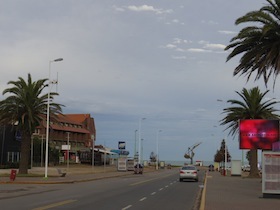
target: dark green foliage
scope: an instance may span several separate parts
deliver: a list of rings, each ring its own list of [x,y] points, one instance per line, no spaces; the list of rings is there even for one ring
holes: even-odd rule
[[[224,50],[232,50],[228,56],[227,61],[236,56],[241,54],[239,64],[234,71],[234,75],[246,75],[248,80],[249,80],[252,74],[256,74],[255,80],[263,78],[266,85],[271,75],[274,75],[274,83],[280,71],[280,0],[267,0],[267,4],[258,10],[249,12],[236,20],[235,24],[238,25],[243,23],[247,25],[237,35],[231,39],[230,43]]]
[[[241,92],[235,92],[240,96],[243,101],[235,100],[228,100],[227,102],[233,106],[223,109],[223,114],[227,115],[220,121],[222,125],[227,125],[225,130],[229,130],[229,135],[235,136],[239,129],[239,120],[244,119],[279,119],[280,116],[274,113],[279,110],[277,110],[272,107],[278,103],[278,102],[272,99],[265,100],[265,95],[269,92],[268,90],[263,93],[262,94],[257,86],[249,90],[243,88]],[[251,151],[251,165],[250,176],[257,176],[258,174],[257,159],[257,149]]]
[[[41,79],[37,81],[32,81],[31,75],[29,73],[27,81],[20,77],[19,77],[17,81],[11,81],[7,84],[12,86],[4,90],[3,95],[8,94],[7,98],[1,101],[0,102],[0,124],[7,124],[12,125],[16,124],[22,135],[21,142],[21,156],[19,166],[19,174],[28,174],[28,167],[30,160],[31,137],[35,130],[35,129],[45,117],[47,112],[48,94],[43,94],[43,91],[47,86],[48,88],[47,79]],[[59,94],[56,93],[50,93],[50,113],[54,114],[61,113],[61,105],[52,102],[54,96]]]

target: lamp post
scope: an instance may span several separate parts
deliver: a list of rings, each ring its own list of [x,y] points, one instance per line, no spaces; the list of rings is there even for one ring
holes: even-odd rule
[[[41,167],[43,167],[43,134],[41,137]]]
[[[69,154],[70,147],[69,142],[70,136],[70,132],[67,132],[67,173],[69,170],[69,157],[70,159]]]
[[[227,157],[227,151],[226,138],[225,140],[225,173],[224,174],[226,177],[227,173],[227,160],[228,162]]]
[[[141,124],[142,120],[145,120],[147,118],[140,118],[139,121],[139,140],[138,155],[139,155],[138,160],[138,164],[142,163],[141,162],[141,151],[140,153],[141,147]]]
[[[54,62],[58,62],[63,60],[63,58],[59,58],[51,61],[49,61],[49,69],[48,86],[48,93],[47,110],[47,117],[46,134],[46,141],[45,158],[45,178],[49,177],[48,176],[48,151],[49,135],[49,126],[50,110],[50,95],[51,87],[50,87],[52,82],[50,81],[51,69],[51,63]]]
[[[94,134],[91,135],[92,141],[92,174],[94,171],[94,161],[95,163],[94,157],[94,153],[95,141],[94,143],[95,138]]]
[[[136,152],[137,136],[137,131],[139,130],[135,130],[135,139],[134,152],[134,159],[135,161],[137,157]]]
[[[141,142],[141,156],[143,160],[143,143],[144,139],[142,137]],[[142,162],[142,161],[141,160],[141,162]]]
[[[156,162],[156,170],[158,170],[158,166],[159,154],[159,132],[162,132],[162,130],[158,130],[156,134],[157,134],[156,137],[156,147],[157,145],[156,150],[156,155],[157,153]]]

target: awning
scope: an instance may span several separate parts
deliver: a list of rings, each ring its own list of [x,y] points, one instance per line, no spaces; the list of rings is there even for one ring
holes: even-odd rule
[[[96,148],[94,148],[94,151],[104,153],[104,154],[107,153],[105,154],[117,155],[117,153],[105,150]]]

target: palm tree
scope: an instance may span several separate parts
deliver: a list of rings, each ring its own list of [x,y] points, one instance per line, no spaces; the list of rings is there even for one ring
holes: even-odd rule
[[[231,53],[227,56],[227,61],[236,56],[242,54],[239,64],[234,71],[234,75],[246,75],[248,81],[255,71],[256,75],[255,80],[259,80],[262,76],[266,85],[271,75],[274,75],[274,84],[275,86],[275,81],[280,71],[280,0],[267,0],[268,4],[262,7],[260,10],[252,11],[237,19],[235,23],[237,25],[244,23],[248,24],[253,23],[256,25],[244,27],[236,36],[231,39],[231,43],[224,49],[227,50],[232,49]]]
[[[229,135],[235,136],[239,128],[239,120],[244,119],[279,119],[280,116],[273,112],[279,111],[272,107],[279,102],[272,99],[262,102],[265,96],[269,91],[268,89],[262,94],[257,86],[249,90],[243,88],[241,93],[236,91],[236,92],[244,101],[234,100],[228,100],[227,102],[234,106],[223,109],[223,114],[227,115],[220,121],[222,125],[227,125],[225,130],[229,129]],[[253,177],[258,176],[257,157],[257,149],[253,149],[251,152],[251,167],[250,176]]]
[[[19,77],[17,81],[9,81],[7,85],[12,85],[12,88],[8,88],[3,91],[3,95],[9,94],[7,98],[1,101],[0,102],[0,124],[9,124],[16,125],[21,134],[21,152],[19,168],[19,174],[28,174],[28,168],[30,155],[31,137],[35,130],[36,126],[39,126],[40,121],[44,120],[47,112],[48,94],[42,94],[43,90],[49,85],[44,83],[48,80],[46,79],[41,79],[37,81],[32,81],[31,75],[29,73],[27,83],[23,78]],[[57,93],[50,92],[50,112],[53,114],[57,114],[61,113],[61,105],[52,102],[53,96],[58,95]]]

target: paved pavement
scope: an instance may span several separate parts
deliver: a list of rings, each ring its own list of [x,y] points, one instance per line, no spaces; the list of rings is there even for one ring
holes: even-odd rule
[[[68,169],[64,166],[56,167],[48,167],[47,179],[45,176],[45,171],[44,167],[34,167],[28,171],[29,176],[23,176],[17,175],[14,181],[10,180],[10,175],[11,169],[0,169],[0,184],[29,184],[27,183],[34,184],[59,184],[66,183],[83,182],[113,177],[129,175],[133,174],[133,171],[118,171],[116,166],[97,166],[91,167],[93,166],[77,165],[70,165]],[[67,173],[63,178],[61,173]],[[146,170],[151,170],[150,168]]]
[[[223,176],[218,172],[207,172],[205,176],[204,185],[203,189],[201,193],[200,210],[269,210],[280,210],[280,198],[263,198],[262,193],[262,186],[260,178],[246,178],[243,176]],[[42,177],[44,173],[44,168],[36,167],[29,171],[29,173],[36,174],[41,174],[41,176],[29,177],[23,177],[17,176],[15,181],[10,181],[9,174],[11,170],[6,170],[0,169],[0,184],[55,184],[79,182],[89,181],[119,176],[124,176],[133,174],[133,171],[117,171],[116,167],[100,166],[92,168],[91,166],[85,167],[74,166],[70,165],[69,169],[62,167],[59,169],[63,172],[67,171],[66,177],[62,177],[58,172],[57,168],[51,167],[48,168],[48,178],[46,179]],[[154,171],[155,169],[151,168],[145,169],[145,171]],[[1,198],[1,192],[0,194],[0,200]]]
[[[261,178],[247,178],[243,176],[223,176],[218,172],[207,172],[204,183],[204,190],[202,193],[202,197],[201,201],[200,210],[267,210],[280,210],[280,198],[263,198],[262,191],[262,187]]]

